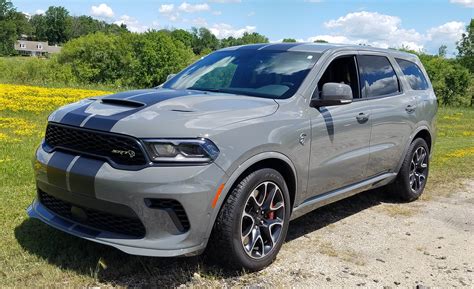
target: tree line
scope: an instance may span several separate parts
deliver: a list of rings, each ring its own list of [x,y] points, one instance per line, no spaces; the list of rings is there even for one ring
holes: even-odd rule
[[[245,33],[240,37],[228,37],[220,40],[209,30],[205,28],[151,30],[144,33],[132,33],[123,25],[110,24],[87,16],[70,16],[66,8],[52,6],[43,14],[29,17],[17,11],[10,1],[0,0],[0,55],[14,55],[13,45],[17,38],[26,34],[28,39],[48,42],[52,44],[62,44],[62,52],[47,61],[32,59],[20,61],[0,57],[0,81],[32,83],[49,85],[53,83],[60,85],[104,85],[117,88],[126,87],[152,87],[164,82],[168,74],[175,73],[201,57],[223,47],[257,43],[268,43],[270,39],[258,33]],[[457,58],[446,58],[446,46],[441,46],[438,55],[430,55],[422,52],[408,51],[418,55],[425,66],[441,104],[448,105],[474,105],[474,19],[472,19],[465,32],[457,43]],[[282,42],[297,42],[292,38],[285,38]],[[321,39],[314,42],[326,42]]]

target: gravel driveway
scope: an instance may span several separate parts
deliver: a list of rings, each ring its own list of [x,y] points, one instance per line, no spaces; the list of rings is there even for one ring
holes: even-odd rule
[[[280,287],[293,286],[312,287],[316,285],[326,287],[384,287],[413,287],[417,286],[452,287],[474,287],[474,181],[467,181],[464,191],[453,192],[447,197],[438,197],[406,204],[395,203],[381,191],[370,191],[317,210],[291,223],[287,240],[274,264],[260,272],[235,276],[223,273],[217,274],[205,269],[192,274],[187,282],[181,285],[232,286],[250,285],[257,286],[267,286],[274,285]]]

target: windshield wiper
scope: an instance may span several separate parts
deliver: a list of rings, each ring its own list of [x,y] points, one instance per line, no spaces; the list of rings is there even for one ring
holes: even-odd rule
[[[191,87],[187,89],[201,91],[207,92],[205,91],[211,92],[224,93],[228,93],[226,92],[221,89],[205,88],[197,88]]]

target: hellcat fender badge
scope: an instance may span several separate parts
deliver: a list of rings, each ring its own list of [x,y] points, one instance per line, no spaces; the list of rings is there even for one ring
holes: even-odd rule
[[[307,135],[305,133],[301,133],[299,138],[299,142],[302,146],[303,145],[305,144],[305,140]]]

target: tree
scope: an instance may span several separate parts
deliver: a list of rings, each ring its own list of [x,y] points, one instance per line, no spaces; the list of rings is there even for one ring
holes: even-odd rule
[[[224,38],[221,40],[221,47],[223,48],[228,47],[241,45],[239,39],[237,39],[231,36]]]
[[[318,39],[313,42],[315,43],[328,43],[328,41],[319,39]]]
[[[23,34],[27,34],[31,33],[31,27],[28,22],[26,17],[23,13],[17,12],[15,8],[11,2],[6,0],[0,0],[0,55],[9,55],[14,53],[14,44],[17,39]]]
[[[49,44],[61,44],[66,43],[70,39],[71,31],[71,19],[69,16],[69,12],[64,7],[58,6],[50,6],[46,12],[45,16],[47,28],[46,33],[48,40]]]
[[[91,34],[72,40],[65,44],[57,59],[59,64],[70,66],[75,77],[82,83],[97,83],[121,85],[125,84],[129,85],[132,71],[131,66],[133,61],[132,54],[132,47],[124,38],[116,35],[110,35],[100,32]]]
[[[46,41],[48,40],[47,31],[47,26],[46,19],[44,15],[43,15],[38,14],[31,17],[30,21],[29,21],[33,29],[32,30],[32,35],[33,40],[42,41]]]
[[[16,29],[15,25],[12,21],[6,20],[0,20],[0,55],[8,55],[12,53],[13,53],[13,48],[16,38]]]
[[[5,0],[0,0],[0,21],[3,20],[5,20],[12,11],[15,11],[15,9],[11,1]]]
[[[77,17],[71,17],[71,32],[70,37],[71,39],[86,35],[92,33],[101,32],[114,34],[118,34],[123,33],[128,31],[125,26],[120,26],[116,24],[110,24],[104,21],[100,21],[89,16],[82,15]]]
[[[281,41],[284,43],[291,43],[298,42],[293,38],[285,38]]]
[[[443,44],[443,45],[440,46],[438,50],[438,56],[444,58],[446,57],[447,53],[447,46]]]
[[[239,39],[241,39],[241,45],[250,44],[265,43],[269,43],[269,41],[267,37],[256,32],[251,33],[245,32],[244,32],[243,36]]]
[[[182,42],[186,47],[192,47],[193,41],[193,34],[185,30],[181,29],[176,29],[171,31],[171,37]]]
[[[428,74],[433,86],[436,95],[442,105],[469,105],[470,98],[469,94],[470,74],[466,68],[452,60],[443,58],[442,57],[423,54],[420,54],[419,57]]]
[[[193,38],[192,43],[192,48],[195,54],[200,55],[202,54],[204,50],[209,51],[213,51],[219,48],[220,44],[219,41],[215,35],[211,33],[208,29],[200,27],[199,29],[194,27],[192,29],[192,34]]]
[[[131,34],[127,36],[133,52],[133,63],[129,69],[133,72],[132,80],[133,86],[146,87],[151,87],[156,86],[164,82],[169,74],[177,73],[193,61],[194,55],[190,47],[187,47],[179,40],[174,39],[170,34],[162,31],[149,31],[142,34]]]
[[[241,38],[235,38],[232,36],[230,36],[221,40],[221,47],[239,46],[242,45],[250,44],[267,43],[269,42],[268,38],[263,35],[260,34],[255,32],[251,33],[245,32],[244,33]]]
[[[474,19],[471,19],[470,24],[466,28],[466,33],[463,33],[461,40],[457,43],[457,47],[458,53],[457,57],[461,64],[468,69],[472,73],[474,73]]]

